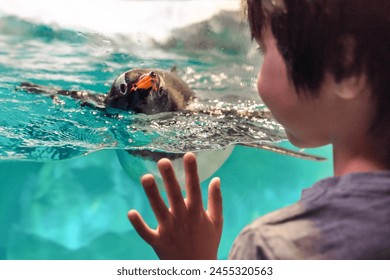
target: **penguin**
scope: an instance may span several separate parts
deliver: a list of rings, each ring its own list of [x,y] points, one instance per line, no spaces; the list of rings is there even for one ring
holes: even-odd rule
[[[163,71],[155,69],[135,69],[121,74],[114,82],[104,101],[106,107],[110,107],[130,111],[137,113],[154,114],[164,112],[171,112],[185,109],[188,102],[194,99],[194,93],[184,81],[171,72]]]
[[[165,112],[172,112],[180,110],[184,110],[189,102],[194,99],[194,93],[185,82],[174,73],[157,69],[133,69],[123,73],[116,78],[107,94],[96,94],[83,91],[59,90],[26,82],[21,83],[20,88],[31,93],[40,93],[47,94],[53,98],[59,95],[69,96],[76,100],[80,100],[82,106],[88,106],[100,109],[113,108],[137,113],[141,113],[149,115]]]
[[[119,75],[114,81],[108,93],[104,94],[91,93],[86,91],[81,91],[57,89],[27,82],[21,82],[19,89],[35,94],[45,94],[49,96],[54,100],[58,99],[58,96],[67,96],[80,101],[82,106],[86,106],[105,111],[109,108],[113,108],[130,112],[151,115],[166,112],[171,112],[187,110],[190,113],[200,113],[220,115],[234,115],[267,118],[271,118],[270,112],[266,111],[239,113],[230,109],[225,110],[220,108],[206,111],[201,109],[197,111],[189,106],[195,99],[194,91],[181,79],[172,70],[171,72],[158,69],[152,69],[136,68],[125,72]],[[308,154],[303,152],[290,150],[273,144],[255,143],[236,143],[238,145],[269,150],[278,153],[301,158],[318,161],[326,160],[322,157]],[[171,159],[182,158],[183,154],[179,153],[174,153],[142,150],[130,151],[126,153],[140,156],[145,159],[147,158],[155,162],[164,157],[167,157]],[[107,113],[108,117],[114,115]]]

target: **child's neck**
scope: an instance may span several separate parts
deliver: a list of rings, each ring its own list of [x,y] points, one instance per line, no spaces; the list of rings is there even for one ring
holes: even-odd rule
[[[349,143],[347,148],[345,147],[340,147],[340,145],[333,145],[333,156],[334,172],[334,176],[340,176],[345,175],[349,173],[360,172],[373,172],[378,171],[389,170],[389,167],[382,163],[379,156],[380,152],[379,153],[369,145],[354,145]]]

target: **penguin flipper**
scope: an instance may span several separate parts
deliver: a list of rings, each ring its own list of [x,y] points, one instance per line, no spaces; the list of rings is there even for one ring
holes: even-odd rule
[[[320,161],[324,161],[328,159],[326,158],[310,154],[309,154],[302,152],[296,151],[278,146],[270,144],[250,143],[237,143],[236,145],[244,146],[249,147],[262,149],[275,152],[281,154],[309,160]]]
[[[269,109],[255,110],[241,110],[222,108],[199,108],[192,106],[197,104],[195,103],[186,108],[186,110],[192,113],[199,113],[219,116],[222,115],[229,116],[248,117],[252,117],[266,119],[272,119],[272,115]],[[271,144],[249,143],[236,143],[235,145],[243,146],[262,149],[272,151],[277,153],[295,157],[310,160],[318,161],[322,161],[327,160],[326,158],[297,151],[285,148]]]
[[[23,82],[16,88],[23,90],[24,90],[30,93],[37,94],[45,94],[50,96],[53,95],[57,94],[57,90],[53,88],[45,86],[43,86],[27,82]]]
[[[59,95],[68,96],[76,100],[80,100],[82,102],[82,106],[87,106],[95,108],[104,108],[105,106],[104,100],[106,96],[105,94],[97,94],[91,93],[87,91],[63,90],[31,83],[27,82],[22,82],[18,88],[34,94],[44,94],[50,96],[52,99],[57,97]]]
[[[249,147],[262,149],[272,151],[281,154],[295,157],[310,160],[319,161],[323,161],[327,160],[326,158],[297,151],[295,151],[285,148],[270,144],[248,143],[238,143],[234,145],[236,145]],[[139,156],[156,162],[163,158],[167,158],[171,160],[183,157],[185,153],[183,152],[168,152],[162,151],[140,150],[127,150],[127,154],[128,153],[134,156]]]
[[[81,104],[82,107],[89,107],[89,108],[101,110],[106,112],[106,107],[104,103],[105,102],[99,103],[101,102],[97,103],[92,100],[84,100],[86,101],[82,101]]]

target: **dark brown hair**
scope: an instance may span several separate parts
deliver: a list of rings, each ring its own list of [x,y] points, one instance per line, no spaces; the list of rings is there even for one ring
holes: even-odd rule
[[[246,0],[246,6],[248,19],[252,37],[260,41],[265,27],[269,25],[277,42],[277,46],[286,63],[289,76],[298,91],[314,95],[318,92],[326,73],[332,74],[337,82],[351,76],[365,74],[372,92],[373,100],[376,104],[376,115],[374,119],[372,130],[377,137],[390,136],[390,0],[384,0],[265,0]]]

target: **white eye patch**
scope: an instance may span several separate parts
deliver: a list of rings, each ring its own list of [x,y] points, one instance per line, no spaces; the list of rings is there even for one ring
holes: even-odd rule
[[[160,76],[159,75],[160,80],[159,83],[160,81],[159,87],[161,88],[165,88],[166,86],[165,87],[165,82],[163,78]]]
[[[125,95],[127,92],[127,84],[125,78],[125,74],[121,74],[117,79],[116,78],[115,85],[118,89],[121,94]]]

